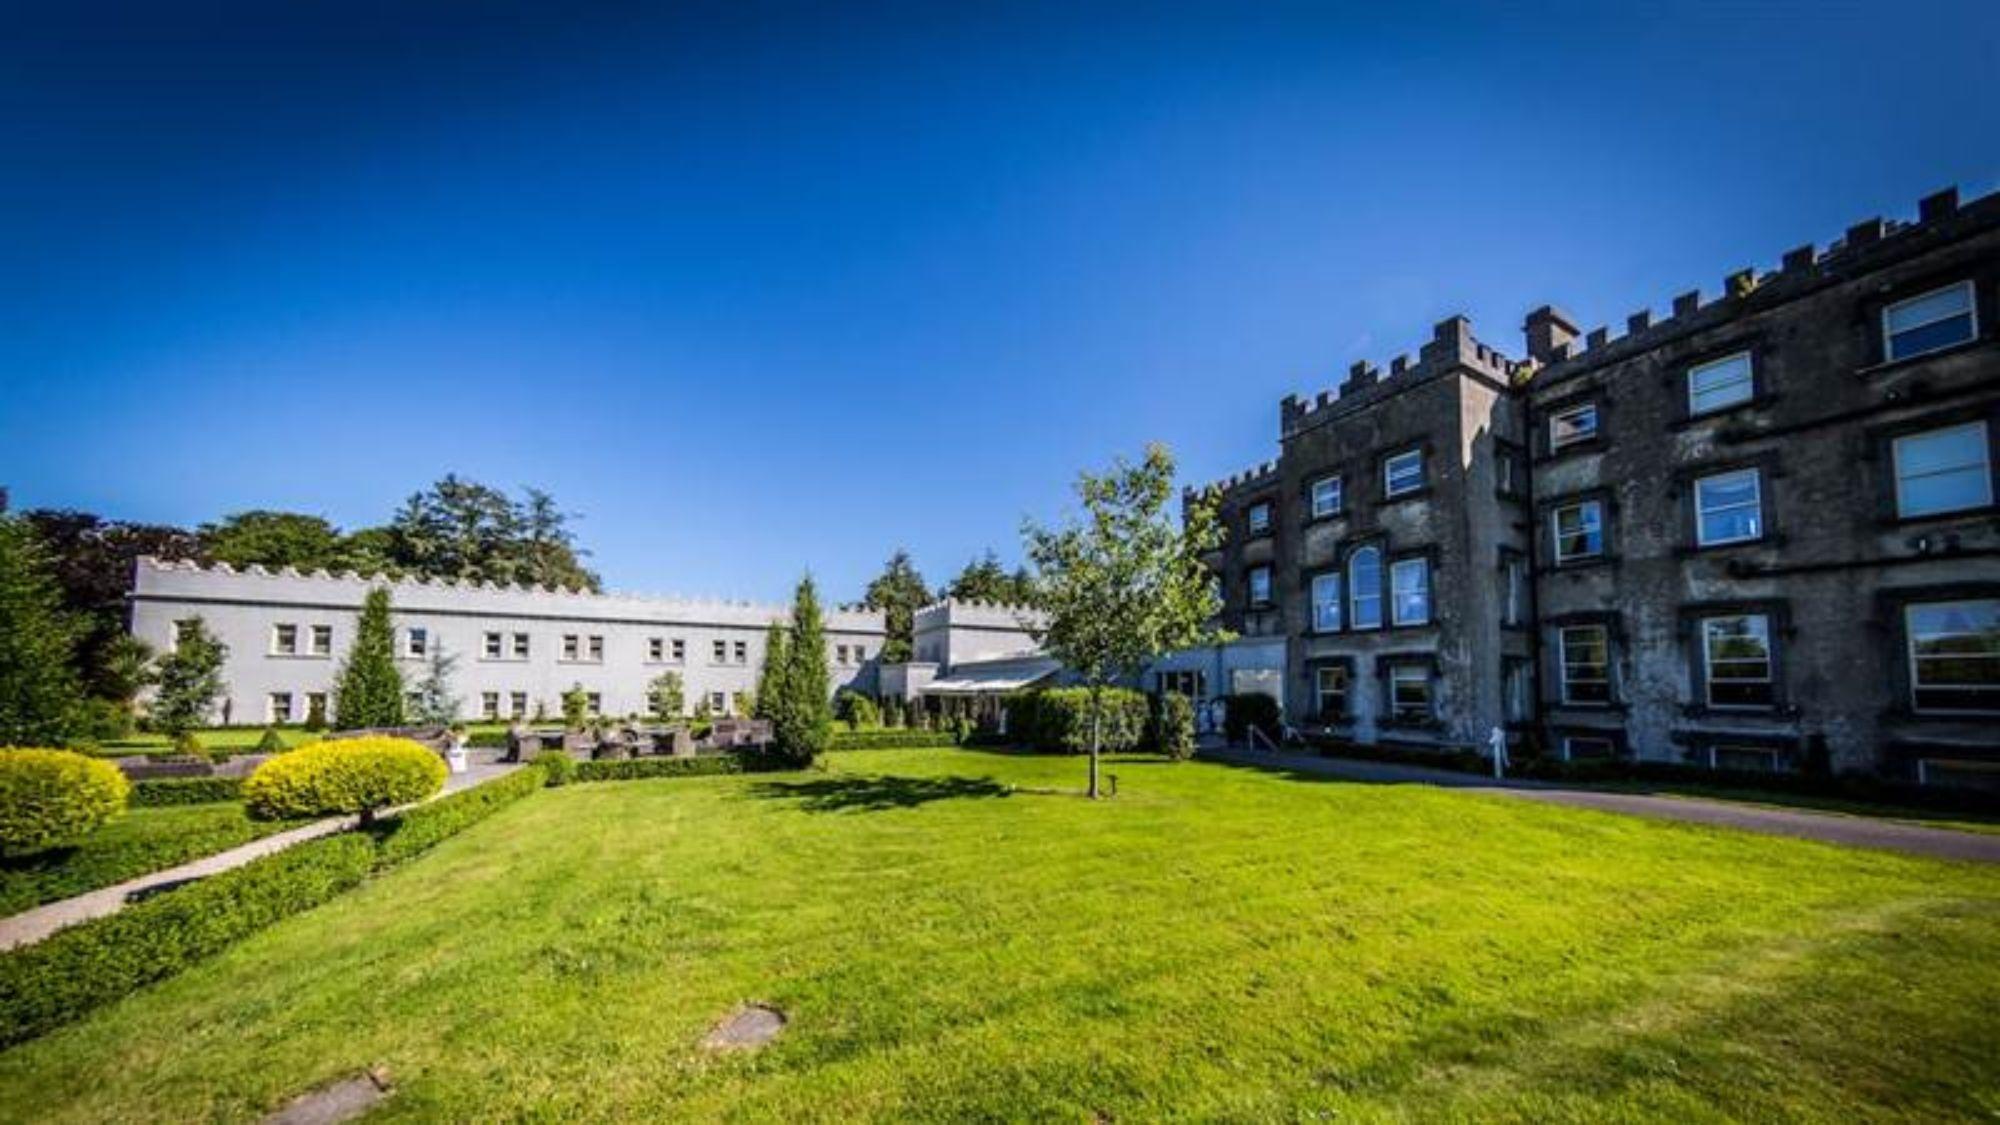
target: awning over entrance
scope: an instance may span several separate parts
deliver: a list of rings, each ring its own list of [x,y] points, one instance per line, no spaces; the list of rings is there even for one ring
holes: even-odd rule
[[[1053,658],[1033,658],[975,663],[965,663],[953,666],[950,676],[934,680],[923,688],[924,695],[978,695],[1003,694],[1028,688],[1052,677],[1061,667]]]

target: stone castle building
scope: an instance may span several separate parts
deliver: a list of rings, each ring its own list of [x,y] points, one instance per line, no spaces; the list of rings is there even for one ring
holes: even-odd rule
[[[1552,306],[1529,314],[1521,359],[1478,341],[1463,318],[1443,321],[1415,358],[1355,367],[1336,391],[1281,403],[1278,458],[1213,486],[1230,541],[1210,559],[1222,581],[1225,625],[1274,659],[1289,720],[1307,732],[1364,743],[1479,748],[1495,726],[1554,755],[1634,757],[1727,768],[1864,770],[1931,783],[2000,785],[2000,514],[1993,442],[2000,431],[2000,194],[1962,205],[1949,190],[1922,200],[1914,222],[1860,222],[1830,247],[1793,249],[1775,270],[1731,274],[1718,297],[1682,294],[1662,320],[1639,311],[1616,339],[1602,327],[1585,334]],[[1225,689],[1174,677],[1171,661],[1155,671],[1156,685],[1214,695]]]

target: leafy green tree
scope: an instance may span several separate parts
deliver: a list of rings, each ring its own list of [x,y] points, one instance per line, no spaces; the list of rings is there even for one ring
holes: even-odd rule
[[[667,671],[654,678],[649,685],[647,696],[654,717],[661,722],[674,722],[683,718],[686,712],[683,680],[679,672]]]
[[[217,698],[224,693],[222,669],[227,656],[227,647],[209,631],[201,617],[176,622],[177,634],[173,648],[158,660],[154,677],[157,688],[151,707],[151,717],[160,728],[178,739],[209,723]]]
[[[1154,443],[1138,466],[1118,459],[1105,474],[1080,473],[1076,488],[1083,516],[1053,528],[1024,524],[1027,553],[1039,572],[1036,602],[1047,618],[1038,638],[1045,650],[1078,676],[1089,693],[1091,724],[1089,795],[1098,797],[1104,690],[1164,653],[1221,639],[1209,623],[1220,610],[1212,575],[1200,557],[1223,542],[1212,496],[1202,495],[1185,505],[1180,521],[1173,516],[1175,462],[1165,446]]]
[[[883,572],[870,582],[862,604],[865,608],[885,612],[886,635],[880,658],[885,663],[904,663],[913,658],[913,619],[915,611],[934,600],[922,576],[913,565],[907,550],[899,548],[886,563]]]
[[[1032,579],[1024,566],[1010,573],[1003,568],[995,552],[989,549],[981,558],[969,562],[947,588],[946,595],[957,600],[1006,605],[1028,605],[1033,597]]]
[[[602,589],[599,577],[582,566],[567,527],[568,518],[547,494],[531,489],[526,503],[517,503],[500,490],[449,474],[428,489],[410,496],[386,528],[390,559],[397,567],[415,574],[451,580],[552,584],[597,591]]]
[[[336,565],[343,540],[338,529],[323,517],[289,512],[257,509],[230,514],[219,522],[202,525],[199,530],[201,545],[210,559],[239,567],[257,565],[272,568],[288,566],[308,570]]]
[[[337,678],[335,693],[335,726],[344,730],[402,726],[404,721],[405,691],[403,676],[395,661],[390,596],[386,587],[375,587],[366,594],[358,620],[355,641]]]
[[[773,689],[781,693],[782,703],[771,709],[774,742],[779,756],[800,767],[812,764],[828,747],[832,733],[831,688],[823,619],[815,585],[809,575],[801,579],[795,594],[791,624],[787,638],[783,676]]]
[[[79,631],[76,621],[62,610],[62,594],[52,574],[49,556],[34,529],[22,519],[0,515],[0,745],[60,746],[76,734],[83,720],[83,688],[73,664]]]
[[[565,692],[561,697],[565,728],[571,732],[581,731],[587,726],[589,715],[589,701],[588,694],[580,683],[574,683],[571,689]]]
[[[74,663],[84,691],[91,696],[129,706],[144,683],[145,661],[135,661],[128,629],[130,593],[137,560],[144,555],[170,561],[186,560],[207,561],[196,534],[173,526],[109,521],[90,513],[71,510],[36,509],[21,516],[36,532],[61,596],[62,608],[79,628]]]
[[[441,637],[433,641],[424,676],[416,686],[412,721],[428,726],[449,726],[457,722],[460,716],[461,700],[451,692],[450,681],[459,661],[457,654],[448,654]]]

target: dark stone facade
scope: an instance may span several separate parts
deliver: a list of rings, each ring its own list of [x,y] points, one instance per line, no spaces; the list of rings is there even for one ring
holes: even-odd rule
[[[1496,724],[1555,753],[1602,754],[1745,768],[1860,770],[1936,782],[1986,784],[2000,753],[2000,657],[2000,508],[1995,446],[2000,439],[2000,194],[1965,205],[1948,191],[1922,201],[1916,222],[1858,224],[1828,250],[1796,249],[1774,271],[1731,274],[1714,300],[1684,293],[1664,321],[1639,312],[1615,340],[1605,328],[1583,335],[1551,306],[1529,314],[1524,362],[1477,343],[1463,319],[1445,321],[1414,364],[1399,360],[1385,377],[1360,364],[1336,396],[1284,400],[1279,459],[1221,485],[1230,543],[1216,556],[1232,630],[1287,639],[1287,708],[1294,725],[1360,740],[1479,746]],[[1390,562],[1428,559],[1426,623],[1355,629],[1351,603],[1334,630],[1314,614],[1313,577],[1346,568],[1370,544]],[[1388,458],[1422,449],[1422,487],[1400,498],[1384,496]],[[1394,690],[1415,686],[1406,664],[1428,668],[1428,715],[1395,716]],[[1347,668],[1346,708],[1320,714],[1319,668]],[[1313,482],[1339,473],[1343,511],[1314,516]],[[1270,566],[1270,601],[1251,605],[1248,584],[1254,567]],[[1250,534],[1250,511],[1268,503],[1269,533]]]

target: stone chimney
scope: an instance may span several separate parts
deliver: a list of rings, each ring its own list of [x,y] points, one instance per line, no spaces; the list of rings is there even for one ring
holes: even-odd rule
[[[1560,310],[1551,305],[1545,305],[1528,314],[1524,326],[1527,354],[1537,362],[1546,365],[1556,360],[1558,349],[1573,342],[1578,336],[1577,326]]]

